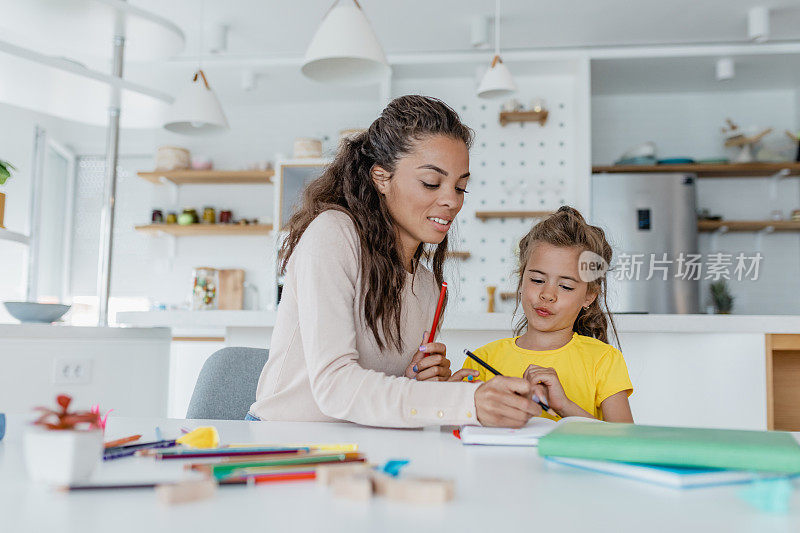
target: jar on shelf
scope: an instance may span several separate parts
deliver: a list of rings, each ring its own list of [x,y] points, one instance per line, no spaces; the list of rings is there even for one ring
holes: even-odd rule
[[[219,219],[219,223],[224,224],[228,224],[232,223],[233,219],[231,210],[221,210],[220,212]]]
[[[214,224],[216,221],[216,213],[214,207],[204,207],[203,214],[203,223],[208,224]]]
[[[151,222],[154,224],[159,224],[164,222],[164,218],[163,213],[161,209],[153,209],[152,212],[151,218]]]
[[[210,310],[217,309],[217,291],[219,278],[218,269],[207,267],[196,267],[193,272],[192,310]]]
[[[177,214],[174,212],[169,212],[166,216],[166,224],[177,224],[178,220],[177,219]]]

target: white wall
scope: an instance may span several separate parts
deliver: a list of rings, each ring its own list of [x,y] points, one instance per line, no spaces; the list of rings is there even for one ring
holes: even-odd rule
[[[772,127],[775,131],[764,143],[775,148],[789,147],[783,130],[796,131],[800,126],[798,92],[791,90],[716,92],[606,95],[592,97],[592,155],[594,164],[610,164],[629,148],[645,141],[656,142],[658,158],[681,156],[696,158],[731,156],[736,153],[726,151],[720,129],[728,116],[742,127],[755,126]],[[764,256],[758,281],[729,281],[735,299],[734,312],[745,314],[798,314],[800,307],[796,295],[800,293],[800,235],[795,232],[758,236],[754,233],[735,233],[714,237],[709,234],[700,234],[700,252],[706,254],[718,252],[751,255],[759,251]],[[698,209],[705,208],[730,220],[768,220],[772,211],[769,180],[757,178],[730,178],[726,179],[701,179],[697,181]],[[800,208],[800,178],[783,179],[778,185],[778,207],[786,218],[792,209]],[[707,281],[701,286],[703,307],[709,303]]]

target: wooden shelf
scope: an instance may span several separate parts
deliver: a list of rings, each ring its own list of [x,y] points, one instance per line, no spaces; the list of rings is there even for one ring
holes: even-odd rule
[[[266,235],[270,233],[272,229],[272,224],[253,224],[249,225],[227,224],[195,224],[189,225],[167,224],[152,224],[148,225],[135,226],[135,230],[153,235],[164,234],[176,236],[205,236]]]
[[[517,293],[513,291],[503,291],[505,292],[500,292],[499,296],[502,301],[513,300],[515,300],[516,296]]]
[[[542,218],[551,215],[553,211],[477,211],[475,214],[476,217],[484,221],[488,219],[505,218]]]
[[[622,165],[592,166],[592,173],[694,173],[699,178],[744,177],[769,177],[785,169],[789,171],[789,175],[795,176],[800,175],[800,163],[795,162],[767,163],[748,163],[706,164],[701,163],[666,165]]]
[[[0,228],[0,241],[4,240],[8,241],[17,242],[25,245],[29,244],[30,238],[23,234],[10,231],[4,228]]]
[[[165,171],[137,172],[138,176],[155,184],[161,184],[168,181],[177,185],[196,184],[272,184],[273,170],[258,171],[252,170],[237,171],[215,170],[172,170]]]
[[[540,111],[525,111],[501,112],[499,118],[499,122],[503,127],[512,122],[538,122],[540,126],[544,126],[547,120],[549,112],[544,109]]]
[[[452,258],[467,259],[471,257],[471,253],[467,251],[449,251],[448,250],[447,255],[448,258]]]
[[[701,232],[714,232],[726,227],[726,231],[737,232],[755,232],[764,230],[770,227],[775,231],[800,231],[800,221],[763,221],[717,220],[698,220],[698,230]]]

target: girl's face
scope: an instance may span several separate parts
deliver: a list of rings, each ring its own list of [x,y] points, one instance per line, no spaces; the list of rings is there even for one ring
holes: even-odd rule
[[[377,165],[371,171],[374,182],[380,193],[384,195],[387,207],[397,227],[405,258],[408,262],[420,243],[438,244],[444,239],[455,217],[463,205],[469,174],[469,153],[465,142],[438,134],[415,142],[410,152],[397,161],[394,174]]]
[[[582,307],[590,305],[596,299],[596,294],[589,290],[589,284],[579,278],[579,256],[583,250],[578,247],[560,247],[541,242],[534,244],[526,265],[521,286],[521,303],[528,322],[528,329],[545,332],[571,329]]]

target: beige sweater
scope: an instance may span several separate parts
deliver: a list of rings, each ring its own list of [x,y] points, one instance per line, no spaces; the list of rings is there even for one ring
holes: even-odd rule
[[[449,424],[476,424],[474,397],[476,385],[468,383],[419,382],[402,376],[423,337],[424,331],[430,328],[439,292],[431,272],[421,266],[414,277],[408,273],[402,296],[402,351],[390,346],[379,349],[363,318],[360,263],[360,243],[354,224],[346,213],[330,210],[319,215],[306,229],[288,263],[283,291],[271,342],[270,356],[260,376],[255,402],[250,411],[263,420],[318,421],[345,420],[365,425],[389,427],[414,427]]]

